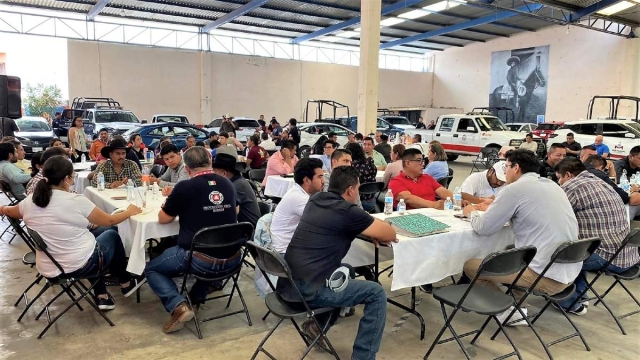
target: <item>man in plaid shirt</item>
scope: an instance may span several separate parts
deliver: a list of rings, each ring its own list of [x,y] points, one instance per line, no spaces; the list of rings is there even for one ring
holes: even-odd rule
[[[628,215],[622,199],[609,185],[588,171],[582,162],[576,158],[566,158],[554,167],[561,187],[565,192],[572,206],[578,223],[580,239],[595,237],[602,239],[601,245],[582,265],[583,274],[575,280],[576,291],[571,298],[560,304],[567,311],[579,315],[584,315],[587,311],[588,301],[577,301],[573,308],[568,308],[586,288],[586,271],[600,270],[619,248],[630,230]],[[606,270],[615,273],[623,272],[640,261],[640,257],[636,248],[627,247],[613,260]]]
[[[126,159],[127,148],[125,140],[115,139],[108,146],[104,146],[101,150],[101,155],[109,160],[106,161],[97,166],[93,178],[91,182],[94,187],[98,187],[98,178],[97,174],[101,172],[104,174],[106,188],[116,188],[122,185],[125,185],[130,178],[138,186],[142,186],[142,175],[140,169],[136,163],[130,160]]]

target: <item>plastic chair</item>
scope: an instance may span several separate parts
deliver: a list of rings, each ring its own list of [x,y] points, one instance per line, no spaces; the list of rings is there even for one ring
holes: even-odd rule
[[[165,172],[167,167],[162,165],[156,164],[157,165],[153,165],[150,171],[151,174],[157,178],[159,178]]]
[[[240,172],[240,173],[244,173],[245,172],[247,167],[246,163],[242,162],[236,162],[235,166],[236,170]]]
[[[363,196],[371,195],[375,198],[381,193],[385,186],[383,182],[370,182],[368,183],[364,183],[360,185],[359,192],[361,196],[365,195]],[[378,210],[376,205],[373,210],[369,211],[372,212],[378,212],[381,210]]]
[[[0,189],[5,195],[10,202],[6,206],[12,206],[16,205],[20,202],[12,191],[9,184],[5,180],[0,180]],[[1,238],[4,234],[8,232],[13,235],[8,243],[11,244],[15,237],[17,233],[10,231],[12,227],[10,223],[3,231],[0,235]],[[9,218],[2,214],[2,219]]]
[[[307,347],[300,359],[304,359],[320,339],[324,340],[331,351],[331,354],[338,360],[340,359],[335,349],[326,335],[326,328],[320,325],[315,316],[319,314],[335,311],[335,308],[317,308],[311,309],[300,292],[293,279],[291,270],[282,256],[274,250],[262,247],[252,242],[248,242],[247,246],[255,260],[257,266],[263,273],[269,284],[274,291],[266,295],[265,299],[265,303],[270,313],[279,318],[275,327],[271,329],[256,349],[251,359],[254,360],[261,351],[270,358],[275,359],[263,346],[284,320],[290,320]],[[276,291],[274,286],[269,279],[268,275],[273,275],[282,279],[278,281],[288,281],[294,289],[300,301],[300,307],[294,306],[280,297]],[[304,333],[303,333],[294,318],[304,316],[313,321],[321,333],[316,338],[309,342]]]
[[[253,169],[249,170],[249,179],[256,182],[261,183],[265,177],[266,171],[265,169]]]
[[[492,147],[483,147],[478,155],[478,157],[472,161],[473,166],[470,173],[473,173],[475,171],[483,171],[490,168],[498,159],[498,155],[499,149]]]
[[[270,213],[272,210],[272,205],[273,204],[260,201],[258,201],[258,206],[260,210],[261,214],[261,216],[263,216]]]
[[[460,339],[469,335],[476,334],[470,344],[474,344],[489,321],[493,319],[498,325],[499,329],[506,337],[514,351],[498,358],[503,359],[510,356],[517,355],[521,359],[519,351],[503,327],[502,323],[498,320],[497,315],[507,310],[514,305],[515,300],[509,293],[513,287],[518,281],[536,254],[536,248],[532,246],[495,252],[487,256],[480,265],[478,271],[470,284],[458,285],[453,285],[433,290],[433,297],[440,302],[445,323],[423,358],[427,359],[436,345],[455,340],[458,344],[467,359],[472,359]],[[466,312],[472,312],[482,315],[490,315],[481,329],[458,335],[450,324],[459,310]],[[480,276],[503,276],[513,274],[518,274],[505,294],[476,283]],[[453,337],[444,340],[440,339],[447,328],[452,333]],[[453,308],[451,314],[447,316],[445,304]]]
[[[226,306],[228,308],[235,292],[237,292],[244,309],[200,320],[199,320],[196,313],[193,318],[196,327],[198,339],[202,339],[202,335],[199,324],[209,321],[241,313],[245,314],[247,318],[249,326],[252,326],[251,318],[238,283],[238,280],[246,252],[241,249],[251,237],[253,233],[253,227],[250,223],[242,222],[243,223],[230,224],[203,228],[194,235],[189,253],[187,270],[184,275],[181,289],[181,293],[185,296],[191,308],[194,308],[193,303],[187,288],[187,280],[189,276],[193,276],[199,281],[209,282],[220,281],[233,281],[232,291],[228,294],[216,296],[204,299],[203,303],[207,301],[228,297],[229,298]],[[203,253],[209,256],[215,257],[214,253],[239,253],[240,260],[236,266],[217,273],[213,273],[209,276],[203,276],[192,273],[192,264],[194,252]]]

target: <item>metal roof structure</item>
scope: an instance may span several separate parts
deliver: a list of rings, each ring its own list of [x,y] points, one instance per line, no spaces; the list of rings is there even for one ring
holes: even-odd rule
[[[443,0],[382,0],[383,26],[381,30],[381,48],[414,53],[439,51],[452,47],[460,47],[476,42],[483,42],[500,37],[508,37],[517,33],[535,31],[551,25],[578,26],[619,36],[635,37],[633,29],[640,26],[640,0]],[[360,0],[115,0],[5,0],[2,4],[83,14],[91,21],[96,17],[115,17],[174,24],[196,26],[204,33],[215,29],[288,38],[295,44],[307,41],[328,41],[337,44],[359,46]],[[611,16],[597,14],[604,8],[625,1],[632,2],[632,7]],[[404,15],[411,11],[420,16],[415,17]],[[430,5],[432,10],[424,11]]]

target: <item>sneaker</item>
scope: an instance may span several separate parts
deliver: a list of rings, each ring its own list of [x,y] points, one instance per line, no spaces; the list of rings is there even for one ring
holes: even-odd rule
[[[142,275],[140,276],[132,277],[129,283],[129,286],[120,289],[124,297],[128,297],[135,293],[137,289],[145,283],[147,282],[146,276]]]
[[[313,342],[321,333],[315,322],[313,320],[309,319],[302,324],[302,331],[308,342],[309,343]],[[314,348],[320,352],[326,352],[331,353],[331,351],[324,340],[321,336],[315,343]]]
[[[355,313],[355,307],[345,307],[341,309],[340,313],[340,317],[349,317],[354,315]]]
[[[430,294],[432,294],[433,290],[433,285],[431,284],[423,284],[425,285],[420,285],[419,288],[421,291]]]
[[[587,309],[585,305],[579,303],[579,306],[576,308],[572,310],[566,310],[565,308],[565,312],[580,316],[584,315],[587,313]],[[557,310],[561,306],[555,303],[552,303],[552,306],[556,308]]]
[[[585,300],[586,301],[580,301],[580,304],[584,306],[586,308],[590,307],[589,306],[589,301]]]
[[[195,315],[192,309],[190,309],[186,302],[182,302],[173,312],[170,321],[163,328],[163,332],[168,334],[169,333],[175,332],[180,330],[184,327],[185,323],[193,319]]]
[[[520,312],[516,311],[511,317],[506,325],[507,326],[528,326],[528,323],[524,319],[520,313]],[[504,324],[504,322],[512,311],[516,308],[512,306],[509,309],[500,314],[496,315],[499,321]],[[525,316],[527,315],[527,308],[521,308],[521,309]]]
[[[106,311],[115,309],[115,302],[113,298],[110,294],[107,294],[108,297],[106,299],[97,297],[95,300],[96,304],[97,304],[99,309],[103,311]]]

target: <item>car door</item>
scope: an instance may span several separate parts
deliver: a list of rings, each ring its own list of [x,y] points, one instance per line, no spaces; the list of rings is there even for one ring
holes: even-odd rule
[[[476,124],[472,118],[461,118],[457,123],[456,127],[456,131],[452,134],[453,142],[459,145],[459,150],[471,153],[476,153],[479,151],[478,146],[479,139],[478,132],[478,128]]]
[[[621,158],[627,155],[633,146],[637,145],[636,134],[627,127],[621,124],[611,123],[602,123],[602,134],[604,137],[604,142],[609,148],[611,156],[615,158]],[[627,138],[627,136],[631,136],[632,134],[633,138]]]
[[[441,142],[444,148],[450,150],[454,150],[455,146],[452,146],[454,143],[453,139],[454,127],[457,123],[456,118],[450,117],[446,117],[441,119],[436,128],[433,139]],[[429,138],[423,137],[421,142],[429,142]]]
[[[334,132],[336,133],[338,137],[338,141],[337,141],[341,146],[346,144],[348,141],[348,135],[350,132],[346,129],[341,127],[335,126],[330,126],[332,125],[328,126],[330,132]]]
[[[146,135],[142,135],[142,139],[146,146],[152,149],[158,147],[160,139],[164,136],[169,136],[169,126],[158,126],[146,132]]]

